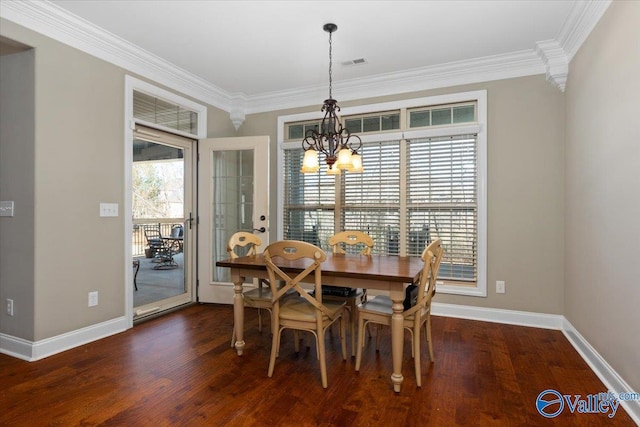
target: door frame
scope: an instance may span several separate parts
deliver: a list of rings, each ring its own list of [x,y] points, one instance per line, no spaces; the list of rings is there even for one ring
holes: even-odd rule
[[[264,231],[258,232],[262,242],[261,248],[267,247],[270,238],[269,197],[270,168],[269,159],[270,136],[251,136],[245,137],[212,138],[199,141],[198,146],[199,153],[198,178],[198,230],[197,297],[199,302],[226,303],[233,304],[234,292],[234,282],[212,281],[214,267],[212,260],[212,242],[213,226],[211,216],[211,186],[213,170],[211,163],[210,151],[227,151],[250,150],[254,151],[253,176],[253,209],[251,221],[254,234],[258,228],[264,227]],[[226,240],[221,244],[226,247]],[[252,285],[246,284],[247,288]]]
[[[132,211],[132,173],[133,151],[133,132],[137,123],[163,131],[176,134],[197,140],[206,138],[207,132],[207,107],[129,75],[125,75],[124,138],[124,205],[122,211],[124,217],[123,226],[124,245],[123,252],[124,278],[124,310],[126,329],[132,328],[134,315],[133,304],[133,274],[132,261],[131,232],[133,228]],[[134,119],[133,108],[133,91],[139,91],[181,105],[195,112],[198,116],[198,127],[196,135],[178,131],[143,121]],[[191,284],[192,290],[196,288],[196,268],[194,264]],[[197,180],[194,190],[194,195],[197,199]],[[195,263],[196,252],[192,257]],[[193,149],[197,152],[197,143]],[[197,236],[197,227],[193,235]],[[192,169],[197,170],[197,163]],[[197,200],[195,203],[197,209]],[[191,240],[197,240],[197,237]]]

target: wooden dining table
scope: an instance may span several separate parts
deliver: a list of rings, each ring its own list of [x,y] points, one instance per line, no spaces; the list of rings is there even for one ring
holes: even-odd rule
[[[423,261],[418,257],[408,257],[373,255],[327,254],[327,260],[321,265],[322,283],[327,285],[387,291],[393,303],[393,308],[391,332],[393,368],[391,379],[395,393],[400,391],[403,380],[402,367],[404,335],[403,328],[403,302],[405,295],[405,287],[412,283],[423,267]],[[243,284],[250,278],[268,278],[266,264],[262,254],[220,261],[215,266],[230,268],[231,279],[234,284],[234,323],[236,327],[236,337],[235,348],[238,355],[242,355],[246,344],[243,337],[244,317]],[[300,261],[279,260],[276,264],[286,271],[296,272],[305,269]]]

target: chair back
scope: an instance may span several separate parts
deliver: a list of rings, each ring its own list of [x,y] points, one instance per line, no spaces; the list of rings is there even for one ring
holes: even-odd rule
[[[257,236],[251,233],[247,232],[235,232],[231,237],[228,242],[227,247],[227,251],[231,259],[239,258],[237,257],[241,256],[236,252],[236,247],[246,248],[246,255],[253,255],[257,254],[257,249],[262,243],[261,239]]]
[[[173,226],[172,225],[171,233],[171,237],[174,238],[178,238],[183,237],[184,231],[184,229],[182,225],[181,224],[177,224]]]
[[[270,244],[263,252],[269,276],[269,281],[273,295],[274,313],[278,312],[279,307],[278,300],[292,288],[296,291],[305,299],[320,311],[331,317],[330,311],[322,303],[321,265],[327,258],[326,253],[318,247],[309,243],[295,240],[282,240]],[[315,276],[313,280],[315,291],[312,295],[301,286],[302,281],[310,275]],[[282,281],[283,285],[277,288],[278,281]]]
[[[429,310],[432,298],[435,294],[435,288],[440,264],[444,251],[442,245],[441,239],[436,239],[425,248],[421,256],[424,263],[423,268],[417,278],[418,284],[417,301],[414,306],[404,312],[405,317],[419,310]]]
[[[144,225],[143,228],[144,233],[147,243],[150,248],[158,248],[163,246],[163,239],[161,234],[159,225]]]
[[[335,254],[345,254],[346,252],[343,245],[356,246],[356,245],[365,247],[359,253],[363,255],[370,255],[374,244],[373,240],[368,234],[361,231],[342,231],[330,237],[328,240],[329,245],[332,246],[333,252]]]

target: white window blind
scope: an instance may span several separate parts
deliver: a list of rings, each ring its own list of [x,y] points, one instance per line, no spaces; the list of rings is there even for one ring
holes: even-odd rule
[[[330,236],[334,234],[335,196],[335,177],[326,175],[326,166],[321,167],[320,172],[313,174],[304,174],[300,173],[301,164],[304,153],[302,148],[284,150],[284,184],[283,235],[285,239],[306,241],[327,250],[328,245],[327,241]]]
[[[133,91],[133,117],[148,123],[160,125],[170,129],[173,129],[195,135],[198,133],[198,113],[185,108],[172,102],[138,91]]]
[[[445,252],[439,271],[439,278],[446,280],[475,282],[477,278],[477,214],[478,210],[477,189],[477,135],[462,135],[452,137],[419,139],[408,141],[408,148],[406,169],[407,173],[407,255],[420,255],[425,244],[438,236],[443,241]]]
[[[372,253],[387,254],[399,254],[398,240],[400,227],[400,148],[398,140],[373,143],[366,143],[360,151],[363,159],[364,172],[357,174],[345,173],[341,181],[343,185],[341,206],[338,223],[341,230],[359,230],[367,232],[372,238],[374,242],[374,247]]]

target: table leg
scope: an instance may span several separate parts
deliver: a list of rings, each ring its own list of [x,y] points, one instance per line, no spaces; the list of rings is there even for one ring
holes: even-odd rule
[[[235,347],[239,356],[243,354],[245,343],[243,338],[244,326],[244,313],[243,286],[244,278],[232,273],[232,280],[234,284],[234,327],[236,338]]]
[[[404,296],[402,291],[391,291],[390,296],[393,302],[392,309],[393,309],[391,330],[392,348],[393,374],[392,372],[391,379],[395,392],[400,392],[403,380],[402,369],[403,347],[403,337],[404,333],[403,322],[403,302]]]

